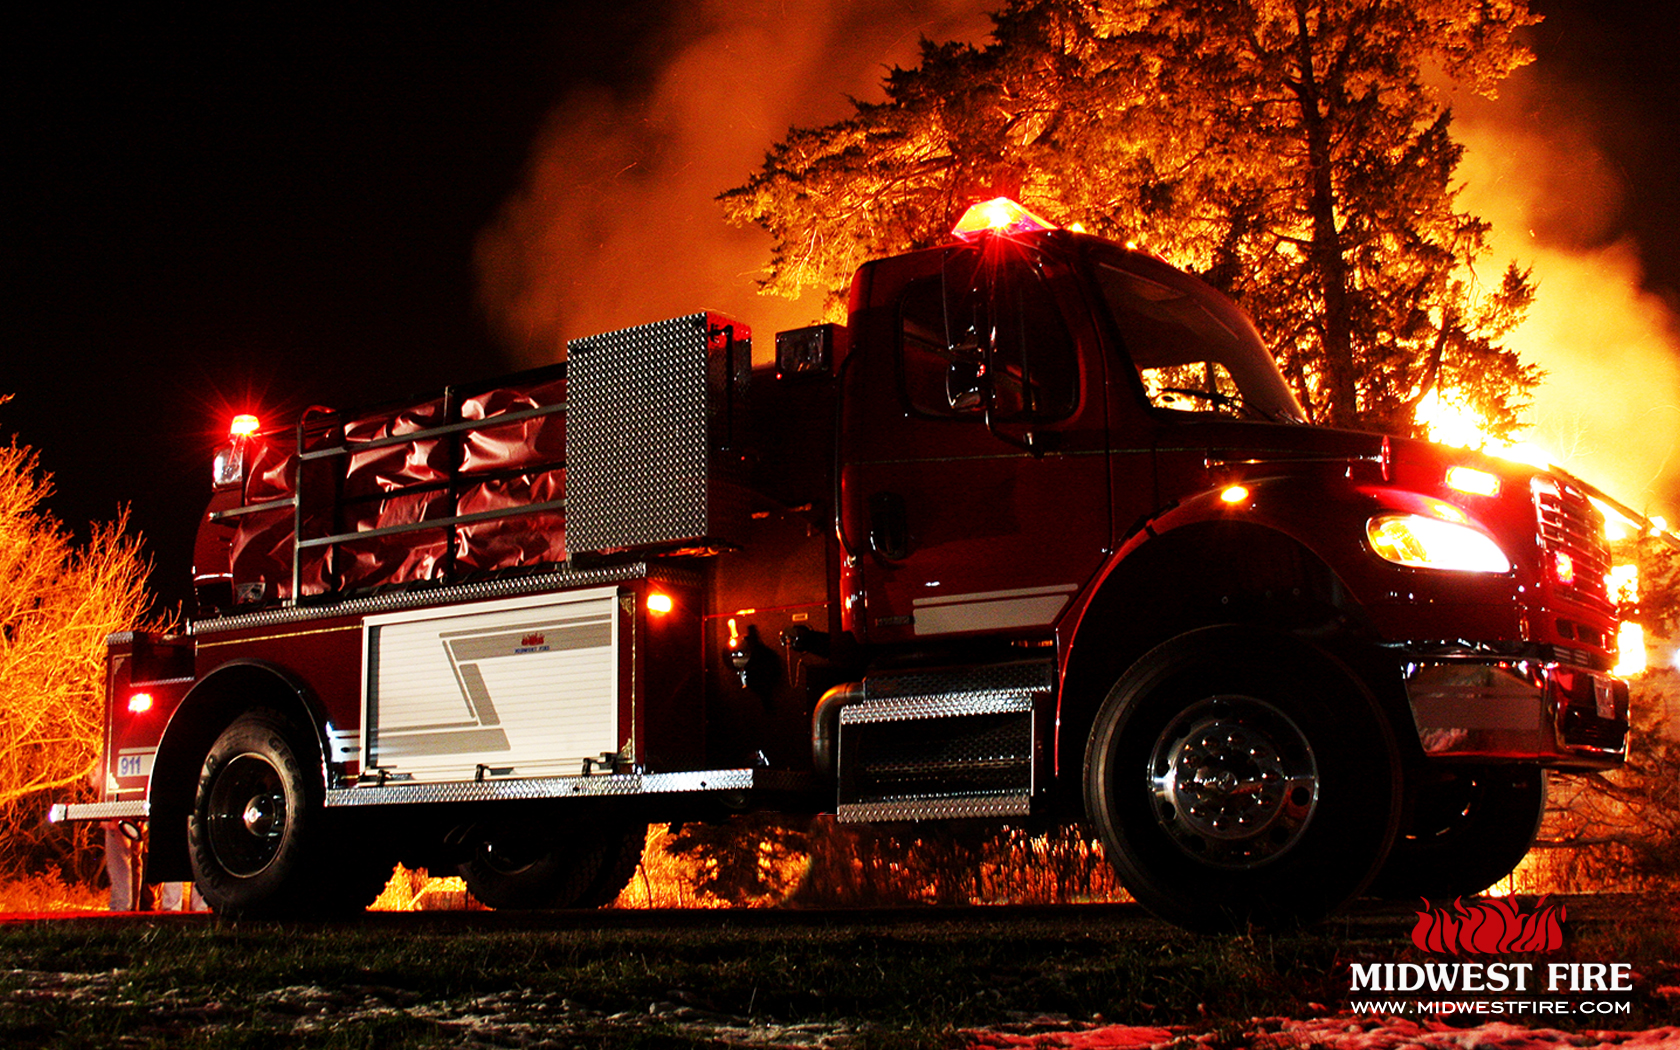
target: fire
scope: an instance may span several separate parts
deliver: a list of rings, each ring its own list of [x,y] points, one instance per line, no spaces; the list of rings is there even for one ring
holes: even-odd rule
[[[1477,954],[1554,950],[1562,945],[1562,926],[1567,914],[1564,904],[1552,904],[1542,897],[1531,913],[1523,916],[1512,897],[1500,897],[1464,904],[1462,898],[1455,900],[1450,911],[1444,907],[1433,907],[1425,900],[1412,934],[1413,943],[1423,951]]]
[[[1548,451],[1530,442],[1511,443],[1495,439],[1488,433],[1486,421],[1477,411],[1451,392],[1444,395],[1438,390],[1433,390],[1420,401],[1415,414],[1417,420],[1425,426],[1430,440],[1443,445],[1476,449],[1488,454],[1543,468],[1551,467],[1555,459]]]
[[[1640,674],[1647,670],[1648,663],[1646,654],[1644,630],[1640,624],[1630,621],[1623,621],[1618,630],[1618,661],[1613,670],[1614,674],[1624,677]]]

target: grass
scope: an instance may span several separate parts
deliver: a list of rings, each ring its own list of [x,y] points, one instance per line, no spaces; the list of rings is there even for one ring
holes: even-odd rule
[[[960,1029],[1012,1023],[1042,1013],[1080,1021],[1157,1025],[1195,1023],[1208,1032],[1258,1016],[1308,1016],[1347,1007],[1349,962],[1426,960],[1408,942],[1412,915],[1401,908],[1292,935],[1196,937],[1110,907],[997,913],[981,909],[799,916],[787,926],[765,914],[646,913],[600,917],[542,916],[516,921],[490,914],[374,916],[347,926],[126,920],[20,923],[0,927],[0,1045],[9,1047],[402,1048],[493,1045],[654,1047],[708,1045],[683,1019],[723,1015],[763,1026],[849,1021],[863,1047],[947,1047],[961,1045]],[[1674,908],[1649,901],[1639,917],[1597,905],[1601,918],[1572,919],[1570,944],[1544,960],[1629,961],[1642,978],[1633,1013],[1613,1019],[1620,1029],[1675,1021],[1658,985],[1680,983]]]

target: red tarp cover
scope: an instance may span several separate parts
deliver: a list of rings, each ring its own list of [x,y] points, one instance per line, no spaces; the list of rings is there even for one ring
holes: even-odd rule
[[[498,388],[460,401],[459,420],[484,422],[482,427],[366,449],[357,445],[437,428],[447,422],[443,398],[389,411],[362,415],[340,424],[329,416],[310,416],[306,423],[306,442],[311,450],[343,447],[349,451],[304,462],[304,535],[308,538],[378,529],[544,503],[565,498],[565,429],[563,412],[497,424],[496,417],[561,403],[566,395],[563,376]],[[454,533],[453,562],[450,566],[451,530],[447,525],[308,549],[302,560],[302,589],[305,596],[438,579],[566,561],[564,510],[549,510],[459,526]],[[293,508],[289,507],[238,516],[230,552],[237,604],[247,606],[291,597]],[[245,496],[246,505],[291,497],[300,468],[293,439],[277,433],[252,443]]]

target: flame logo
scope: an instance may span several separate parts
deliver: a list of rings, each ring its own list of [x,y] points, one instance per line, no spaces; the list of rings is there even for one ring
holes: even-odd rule
[[[1523,914],[1512,898],[1496,898],[1473,901],[1467,906],[1460,897],[1449,908],[1432,907],[1426,898],[1412,934],[1413,943],[1421,950],[1434,953],[1477,954],[1554,950],[1562,946],[1566,907],[1561,903],[1548,903],[1550,897],[1541,897],[1529,914]]]

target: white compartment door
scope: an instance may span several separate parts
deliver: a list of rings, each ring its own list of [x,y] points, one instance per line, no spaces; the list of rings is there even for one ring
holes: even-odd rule
[[[579,773],[584,761],[617,750],[618,615],[616,589],[596,589],[366,618],[364,629],[364,767],[419,781],[472,780],[484,766],[499,775],[532,776]]]

